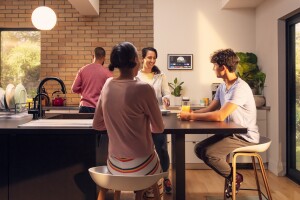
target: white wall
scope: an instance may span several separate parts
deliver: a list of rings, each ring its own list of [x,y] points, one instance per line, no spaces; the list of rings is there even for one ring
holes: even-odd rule
[[[256,53],[258,57],[258,64],[267,75],[265,93],[267,105],[271,107],[268,116],[268,132],[272,142],[269,153],[269,169],[277,175],[285,175],[285,108],[285,91],[284,66],[277,63],[285,63],[277,57],[284,51],[284,45],[283,36],[278,37],[278,19],[286,15],[300,7],[300,0],[265,0],[257,9],[241,9],[221,10],[221,0],[154,0],[154,45],[157,49],[159,54],[157,64],[167,75],[170,82],[176,77],[185,82],[183,95],[191,97],[192,103],[198,103],[201,98],[206,96],[211,97],[210,86],[211,82],[223,82],[216,78],[212,70],[212,65],[209,61],[209,57],[212,52],[221,48],[231,48],[236,51],[247,51]],[[190,71],[173,71],[167,70],[167,53],[186,53],[194,55],[194,69]],[[278,44],[281,44],[280,49]]]
[[[284,23],[278,23],[278,19],[283,17],[300,7],[300,0],[265,0],[256,10],[256,52],[259,59],[260,57],[260,66],[267,75],[265,93],[267,103],[271,108],[268,117],[268,135],[272,140],[272,144],[269,151],[269,169],[274,173],[278,175],[284,175],[286,171],[286,153],[285,137],[286,139],[285,122],[286,117],[285,114],[285,67],[285,50]]]
[[[244,51],[255,52],[255,9],[249,9],[221,10],[221,0],[154,0],[154,46],[158,51],[157,65],[167,76],[170,83],[176,77],[185,82],[183,86],[183,95],[191,97],[191,103],[199,103],[200,98],[207,97],[211,98],[211,83],[216,82],[222,82],[222,80],[216,78],[210,62],[210,54],[221,48],[231,48],[236,51]],[[194,70],[177,71],[179,70],[167,70],[167,54],[193,54]]]

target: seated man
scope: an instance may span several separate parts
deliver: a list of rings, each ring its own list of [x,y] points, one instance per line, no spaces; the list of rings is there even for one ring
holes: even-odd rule
[[[190,113],[183,111],[177,115],[183,120],[221,121],[232,121],[242,126],[247,127],[248,131],[247,134],[233,134],[215,135],[202,141],[195,146],[195,154],[216,172],[228,180],[228,186],[226,190],[226,196],[231,197],[232,167],[226,161],[226,156],[235,149],[240,147],[247,146],[258,143],[260,138],[256,121],[256,107],[253,95],[249,85],[235,74],[235,73],[239,60],[238,56],[230,49],[216,51],[211,58],[211,62],[214,66],[213,68],[218,78],[222,78],[224,82],[218,88],[215,96],[210,105],[207,107]],[[240,187],[241,182],[243,182],[243,176],[237,172],[236,185],[237,192]]]

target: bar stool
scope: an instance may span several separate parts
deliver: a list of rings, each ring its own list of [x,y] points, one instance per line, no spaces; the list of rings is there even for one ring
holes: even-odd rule
[[[236,161],[238,156],[247,156],[251,157],[256,181],[257,188],[255,189],[239,189],[242,190],[254,190],[258,191],[259,199],[262,200],[262,195],[266,198],[265,194],[261,191],[257,173],[255,158],[257,158],[261,171],[264,184],[267,193],[268,199],[268,200],[272,200],[271,194],[268,183],[266,172],[264,166],[263,161],[259,153],[260,152],[265,152],[269,147],[271,143],[271,141],[269,138],[261,136],[260,139],[259,143],[254,145],[242,147],[236,149],[231,153],[233,153],[232,162],[233,175],[232,188],[232,200],[236,200]],[[227,160],[229,163],[229,159],[230,155],[227,156]],[[224,199],[226,199],[225,190],[224,192]],[[225,189],[227,184],[225,179]]]
[[[154,193],[154,199],[161,200],[157,183],[160,179],[167,176],[169,172],[158,173],[160,174],[148,175],[125,176],[123,175],[114,175],[109,172],[107,166],[99,166],[97,167],[93,167],[89,169],[90,175],[95,183],[100,186],[102,190],[106,191],[109,189],[114,190],[114,200],[119,200],[120,198],[121,191],[136,191],[136,195],[135,200],[141,200],[144,190],[152,186]],[[105,192],[100,191],[97,200],[105,200]]]

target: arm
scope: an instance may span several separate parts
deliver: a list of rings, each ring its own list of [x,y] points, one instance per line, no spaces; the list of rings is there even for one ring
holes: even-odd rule
[[[220,109],[220,102],[218,100],[214,100],[208,105],[210,106],[197,110],[195,110],[194,113],[204,113],[214,111]]]
[[[170,95],[171,93],[169,88],[167,79],[165,75],[163,73],[162,76],[162,101],[165,106],[166,105],[167,108],[170,104]]]
[[[211,111],[203,113],[195,112],[191,113],[185,112],[181,112],[177,115],[183,120],[192,120],[211,121],[224,121],[238,106],[238,105],[231,103],[227,102],[220,110]]]
[[[99,131],[103,130],[107,130],[106,129],[103,116],[102,103],[101,98],[99,98],[96,109],[95,108],[95,112],[93,120],[93,127],[95,130],[99,130]]]
[[[71,88],[72,92],[75,93],[80,94],[81,92],[82,79],[81,78],[80,71],[78,71],[78,72]]]
[[[151,131],[153,133],[162,133],[164,130],[164,126],[162,118],[162,116],[155,93],[154,89],[149,85],[147,85],[150,91],[147,91],[148,96],[146,99],[147,103],[147,107],[148,107],[146,112],[148,113],[150,121]]]

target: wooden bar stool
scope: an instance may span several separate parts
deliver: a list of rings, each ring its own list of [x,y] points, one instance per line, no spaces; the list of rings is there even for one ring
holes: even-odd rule
[[[259,153],[260,152],[265,152],[269,147],[271,143],[271,141],[269,138],[261,136],[260,138],[260,142],[257,144],[238,148],[233,151],[232,163],[233,175],[232,180],[233,178],[232,185],[232,200],[236,200],[236,161],[238,156],[247,156],[251,157],[256,181],[257,188],[255,189],[239,189],[242,190],[254,190],[258,191],[259,200],[262,200],[262,195],[269,200],[272,200],[271,194],[268,183],[267,177],[264,166],[263,161]],[[267,198],[263,193],[260,188],[255,158],[257,158],[259,166],[261,170],[263,180],[265,188],[267,193]],[[230,155],[227,156],[227,160],[229,163],[229,159]],[[224,199],[226,199],[225,190],[224,191]],[[225,189],[226,187],[226,179],[225,181]]]
[[[142,200],[142,196],[145,190],[152,186],[154,193],[154,200],[161,200],[157,183],[160,179],[167,176],[169,172],[158,173],[160,174],[148,175],[125,176],[123,175],[114,175],[109,172],[107,166],[100,166],[94,167],[89,169],[90,175],[95,183],[100,187],[100,191],[97,200],[104,200],[106,191],[110,189],[115,191],[114,194],[114,200],[119,200],[120,198],[121,191],[136,191],[136,195],[135,200]]]

